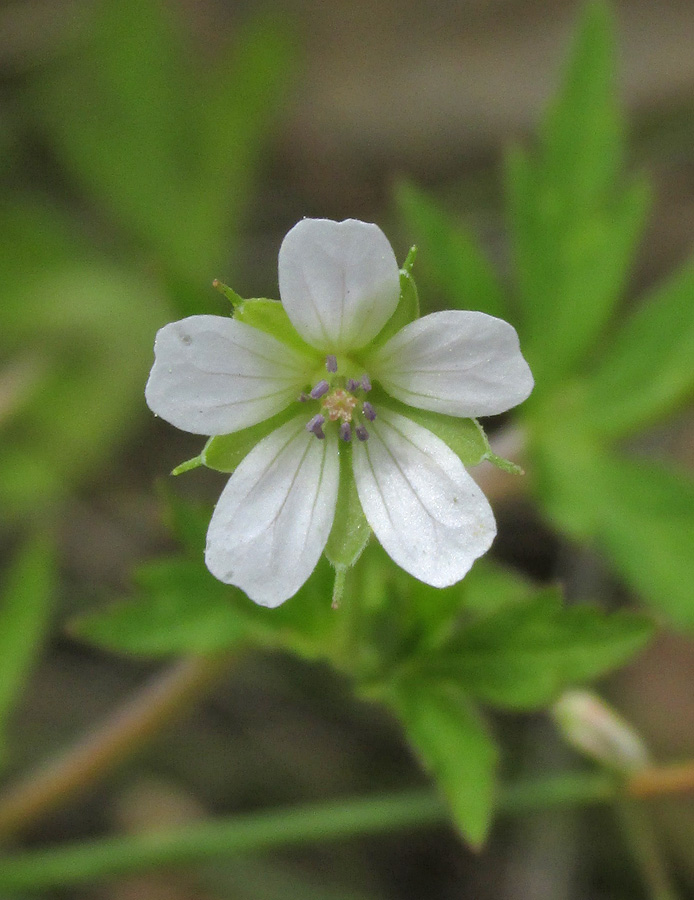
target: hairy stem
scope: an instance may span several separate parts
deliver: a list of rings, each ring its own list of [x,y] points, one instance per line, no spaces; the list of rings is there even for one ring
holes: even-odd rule
[[[28,852],[5,857],[0,865],[0,889],[19,889],[74,885],[139,871],[162,865],[197,863],[240,853],[261,852],[279,847],[391,832],[395,830],[448,823],[449,819],[445,805],[432,791],[424,789],[371,798],[355,799],[237,816],[144,835],[115,837],[49,850]],[[519,815],[534,810],[622,802],[625,794],[634,796],[630,780],[625,785],[619,778],[603,773],[575,773],[528,780],[507,786],[501,791],[498,808],[500,814]],[[661,892],[656,900],[674,900],[673,895]],[[671,789],[672,782],[660,778],[660,785]],[[644,782],[641,774],[637,789]]]
[[[230,664],[229,656],[193,657],[180,661],[157,676],[137,694],[62,755],[25,777],[0,798],[0,839],[5,840],[39,820],[44,814],[82,791],[129,758],[170,723],[187,710]]]

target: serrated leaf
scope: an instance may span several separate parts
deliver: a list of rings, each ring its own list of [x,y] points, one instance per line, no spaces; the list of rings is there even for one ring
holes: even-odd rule
[[[646,617],[624,612],[608,615],[594,607],[586,605],[563,606],[560,591],[548,588],[530,600],[505,608],[490,616],[461,629],[439,652],[425,671],[441,677],[453,678],[475,697],[492,704],[516,709],[539,708],[552,701],[565,687],[596,678],[621,665],[646,643],[652,632],[652,623]]]
[[[201,553],[198,559],[171,558],[152,561],[139,567],[134,576],[136,589],[133,597],[75,618],[68,628],[72,634],[107,650],[137,655],[164,656],[187,654],[205,654],[254,646],[284,648],[311,658],[328,655],[330,644],[328,633],[337,623],[331,607],[332,571],[326,563],[320,564],[304,587],[280,608],[271,610],[256,605],[237,588],[219,582],[206,570]]]
[[[621,296],[643,226],[649,200],[648,186],[641,178],[623,188],[618,177],[622,154],[622,138],[615,93],[612,25],[606,5],[593,2],[586,11],[563,86],[542,127],[540,148],[532,158],[518,149],[507,156],[507,191],[524,321],[520,330],[524,348],[536,378],[536,388],[531,403],[579,367],[584,358],[595,349],[595,344]]]
[[[615,90],[616,73],[614,22],[610,7],[602,0],[593,0],[585,6],[569,56],[560,91],[550,106],[541,127],[542,168],[547,179],[555,183],[566,206],[556,212],[570,221],[583,216],[585,212],[595,207],[610,193],[621,168],[623,152],[623,124]]]
[[[606,345],[600,364],[589,380],[589,399],[595,428],[609,438],[617,438],[664,418],[694,393],[694,263],[690,262],[668,282],[657,289],[631,316],[618,332],[613,346]]]
[[[396,197],[399,208],[409,230],[421,249],[421,258],[423,267],[443,294],[447,305],[452,308],[478,310],[493,315],[503,317],[506,307],[503,290],[493,269],[474,237],[460,226],[453,222],[434,200],[412,185],[404,183],[397,188]]]
[[[476,849],[484,843],[490,826],[493,810],[497,756],[496,748],[478,712],[460,688],[453,685],[413,679],[399,685],[392,699],[393,706],[404,726],[407,737],[417,751],[425,767],[434,777],[450,808],[454,822],[464,838]]]
[[[602,488],[600,515],[596,517],[594,539],[597,548],[608,557],[635,593],[667,616],[672,623],[691,629],[694,625],[694,482],[692,478],[654,463],[609,458],[603,461],[602,468],[596,475]]]
[[[54,550],[45,538],[35,538],[26,542],[12,562],[4,582],[0,602],[0,768],[4,762],[7,752],[6,730],[8,717],[19,697],[32,666],[36,659],[48,626],[53,604],[55,585]]]

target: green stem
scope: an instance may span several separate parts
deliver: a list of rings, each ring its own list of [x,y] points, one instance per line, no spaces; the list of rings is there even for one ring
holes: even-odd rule
[[[652,900],[678,900],[678,896],[672,884],[668,870],[647,812],[631,798],[624,797],[617,802],[615,806],[623,833],[635,864],[641,873],[648,897]]]
[[[161,865],[195,863],[239,853],[260,852],[281,846],[320,842],[390,832],[400,829],[447,823],[449,819],[445,804],[429,789],[397,794],[246,815],[184,827],[173,831],[112,838],[51,850],[25,853],[7,857],[0,863],[0,889],[8,890],[73,885],[130,873]],[[561,776],[512,785],[501,793],[499,811],[516,815],[532,809],[579,805],[612,800],[618,788],[613,779],[602,775],[588,774]]]
[[[7,890],[72,885],[133,872],[158,865],[191,863],[241,853],[265,851],[279,846],[321,841],[388,832],[402,828],[442,822],[446,820],[445,806],[429,791],[418,791],[399,795],[296,808],[284,811],[238,816],[231,819],[193,825],[171,831],[114,838],[66,847],[61,849],[27,853],[5,858],[0,863],[0,888]]]

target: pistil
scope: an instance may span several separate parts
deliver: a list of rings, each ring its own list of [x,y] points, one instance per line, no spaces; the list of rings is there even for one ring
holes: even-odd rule
[[[309,393],[302,392],[299,397],[300,402],[320,400],[320,412],[313,416],[305,427],[319,439],[325,439],[323,427],[326,422],[339,422],[339,438],[345,442],[350,442],[354,433],[359,441],[366,441],[369,436],[368,430],[357,415],[357,409],[360,403],[359,392],[366,393],[372,389],[372,384],[367,374],[363,374],[360,379],[337,377],[338,363],[336,355],[330,354],[325,357],[325,367],[330,377],[318,381]],[[367,400],[362,400],[359,414],[372,423],[376,417],[376,412],[372,404]]]

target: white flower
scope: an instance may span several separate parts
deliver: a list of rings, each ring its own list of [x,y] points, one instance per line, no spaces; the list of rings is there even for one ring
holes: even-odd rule
[[[499,414],[526,399],[534,382],[520,351],[516,332],[509,324],[479,312],[441,311],[413,321],[381,345],[372,342],[396,310],[400,296],[399,269],[391,246],[378,226],[357,221],[303,220],[286,235],[279,252],[279,286],[283,308],[307,347],[284,341],[233,318],[199,315],[163,327],[155,340],[155,362],[145,392],[150,409],[177,427],[200,435],[226,435],[257,424],[295,404],[297,413],[263,438],[235,469],[218,502],[208,530],[206,565],[219,580],[241,587],[254,602],[274,608],[293,595],[308,578],[322,554],[336,516],[341,448],[351,442],[351,461],[359,499],[371,529],[393,560],[416,578],[439,588],[458,582],[489,547],[497,531],[490,505],[455,453],[435,434],[403,415],[389,397],[413,407],[462,418]]]

